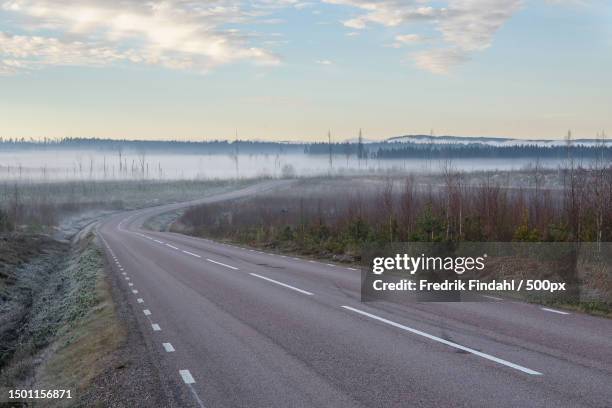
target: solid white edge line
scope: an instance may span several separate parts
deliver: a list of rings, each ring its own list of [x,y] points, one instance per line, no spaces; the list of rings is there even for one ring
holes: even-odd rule
[[[201,258],[201,256],[197,254],[184,250],[182,250],[183,253],[199,258]]]
[[[253,276],[270,282],[288,288],[306,295],[312,296],[314,294],[313,293],[303,290],[287,284],[268,278],[254,273],[249,274]]]
[[[234,270],[238,270],[238,268],[216,261],[206,258],[206,260],[212,263],[220,265]]]
[[[542,307],[541,310],[545,311],[559,314],[564,315],[569,315],[572,313],[566,312],[565,312],[548,308]]]
[[[162,343],[163,346],[166,352],[175,352],[175,350],[171,343]]]
[[[185,384],[191,384],[195,383],[195,381],[190,372],[188,371],[190,370],[179,370],[179,374],[180,374]]]
[[[367,312],[347,306],[340,306],[343,308],[379,321],[400,329],[416,334],[441,343],[457,349],[459,349],[486,359],[497,363],[523,372],[532,375],[542,375],[542,373],[510,362],[493,356],[461,345],[415,329],[403,325]]]

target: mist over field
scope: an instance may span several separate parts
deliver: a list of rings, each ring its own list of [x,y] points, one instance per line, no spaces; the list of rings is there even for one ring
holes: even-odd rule
[[[131,180],[143,178],[153,180],[210,179],[225,179],[261,177],[314,176],[326,175],[330,173],[329,157],[324,155],[286,154],[238,154],[238,165],[235,156],[221,155],[144,153],[128,152],[122,153],[122,163],[120,167],[118,155],[93,151],[22,151],[0,152],[0,181],[45,181],[88,180]],[[384,174],[389,172],[398,173],[423,173],[440,172],[449,159],[359,159],[355,156],[332,155],[331,174]],[[476,171],[500,171],[523,170],[534,164],[533,158],[513,158],[503,159],[481,158],[452,158],[452,164],[455,169],[467,172]],[[538,164],[543,168],[556,169],[564,162],[560,159],[541,159]],[[589,166],[590,160],[585,158],[583,164]]]

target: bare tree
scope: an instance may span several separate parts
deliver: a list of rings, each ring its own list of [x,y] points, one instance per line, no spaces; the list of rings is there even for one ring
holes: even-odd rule
[[[386,181],[382,193],[382,204],[385,215],[386,222],[388,230],[388,236],[389,242],[393,242],[394,238],[394,216],[393,193],[393,188],[394,184],[393,180],[390,176]]]
[[[332,150],[331,135],[331,130],[329,130],[328,133],[328,138],[329,158],[329,175],[331,176],[333,172]]]

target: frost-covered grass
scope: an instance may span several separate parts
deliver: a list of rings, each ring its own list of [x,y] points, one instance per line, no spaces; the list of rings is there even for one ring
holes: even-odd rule
[[[13,316],[13,325],[5,328],[12,331],[3,343],[3,364],[0,379],[0,393],[4,393],[7,388],[23,387],[45,389],[71,389],[75,395],[84,390],[96,375],[102,370],[106,356],[122,341],[124,335],[117,319],[109,288],[105,278],[103,253],[96,244],[93,236],[89,235],[74,248],[55,251],[47,257],[43,256],[24,265],[16,273],[16,280],[9,297],[3,304],[5,314],[11,306],[20,308],[20,312]],[[9,345],[10,334],[14,335]]]

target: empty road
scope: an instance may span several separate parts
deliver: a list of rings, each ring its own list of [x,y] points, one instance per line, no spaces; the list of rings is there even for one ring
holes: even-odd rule
[[[497,298],[485,303],[432,303],[403,306],[382,302],[360,303],[360,272],[346,266],[263,252],[173,233],[147,231],[141,226],[149,217],[190,204],[177,204],[117,214],[107,220],[98,229],[113,271],[122,281],[122,292],[138,319],[141,331],[151,340],[167,386],[181,406],[206,407],[602,407],[612,407],[612,320],[555,310]],[[271,182],[200,200],[210,202],[236,198],[278,185]]]

